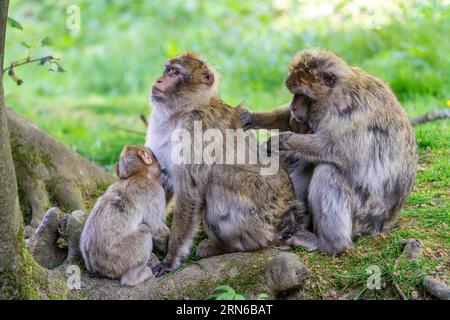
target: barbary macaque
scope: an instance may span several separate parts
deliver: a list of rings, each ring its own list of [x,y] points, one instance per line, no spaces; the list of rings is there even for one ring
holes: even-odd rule
[[[287,88],[294,95],[289,108],[284,107],[264,113],[252,113],[247,110],[241,110],[241,123],[246,128],[279,128],[289,130],[289,119],[293,118],[300,123],[306,123],[311,129],[311,134],[297,134],[293,132],[284,132],[279,135],[280,145],[280,155],[298,171],[313,167],[312,175],[308,187],[308,208],[313,217],[314,233],[303,230],[297,231],[285,242],[293,246],[303,246],[312,250],[320,250],[333,255],[353,246],[353,238],[362,235],[371,235],[390,230],[396,224],[399,212],[412,188],[415,178],[418,157],[415,138],[409,119],[388,85],[360,69],[351,67],[338,56],[323,50],[312,49],[302,51],[293,58],[286,81]],[[306,183],[293,180],[293,186]]]
[[[276,243],[277,228],[285,219],[281,219],[282,215],[293,216],[305,209],[301,204],[294,201],[292,188],[287,173],[280,167],[271,175],[262,175],[259,164],[226,164],[215,160],[211,162],[202,161],[198,163],[194,161],[179,163],[172,158],[176,144],[172,136],[178,130],[183,130],[194,136],[196,126],[200,125],[205,133],[211,129],[215,129],[225,136],[226,129],[241,129],[239,117],[239,107],[233,108],[226,104],[220,99],[218,91],[218,76],[214,69],[193,53],[186,53],[167,61],[163,75],[153,85],[151,94],[152,110],[146,143],[154,152],[162,167],[167,170],[174,193],[175,204],[167,255],[157,269],[162,274],[176,268],[182,258],[189,254],[193,239],[202,219],[208,238],[197,247],[197,255],[203,257],[238,251],[251,251],[270,246]],[[193,145],[194,151],[206,146],[203,140]]]
[[[116,172],[120,179],[108,188],[104,194],[97,201],[89,215],[81,235],[80,246],[87,270],[92,274],[113,279],[119,279],[122,285],[133,286],[144,281],[153,276],[151,266],[155,266],[158,262],[156,256],[152,256],[153,245],[165,252],[169,234],[169,230],[165,223],[165,209],[166,203],[164,190],[158,181],[160,174],[160,167],[152,151],[143,146],[124,146]]]

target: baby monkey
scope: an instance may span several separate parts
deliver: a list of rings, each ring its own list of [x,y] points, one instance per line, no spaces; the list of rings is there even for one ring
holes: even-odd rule
[[[159,262],[156,257],[152,255],[153,244],[162,251],[166,252],[169,230],[165,223],[165,211],[166,203],[164,190],[158,181],[161,169],[154,155],[148,148],[141,146],[125,146],[121,154],[119,163],[116,167],[116,172],[120,179],[108,188],[103,196],[98,199],[88,218],[81,235],[80,247],[88,272],[103,277],[119,279],[122,285],[132,286],[142,282],[153,276],[152,270],[150,266]]]

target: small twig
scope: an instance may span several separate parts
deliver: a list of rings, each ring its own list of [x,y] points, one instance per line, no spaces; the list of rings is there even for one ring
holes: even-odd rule
[[[145,127],[148,127],[148,123],[147,119],[144,114],[141,113],[139,117],[140,117],[141,121],[144,123]]]
[[[117,130],[124,131],[130,133],[141,135],[144,135],[145,137],[145,132],[143,132],[135,130],[124,128],[116,125],[110,124],[111,127],[116,129]]]
[[[54,58],[54,57],[50,55],[51,56],[46,56],[44,57],[31,59],[28,57],[11,63],[9,67],[7,67],[2,70],[3,74],[7,71],[16,67],[30,63],[46,61],[57,61],[61,60],[58,58]]]
[[[407,296],[404,294],[400,287],[394,279],[393,282],[393,286],[395,290],[400,296],[402,299],[403,300],[408,300]]]
[[[405,246],[403,251],[399,257],[395,260],[393,268],[394,273],[401,258],[405,258],[409,260],[415,260],[419,259],[422,255],[423,247],[423,242],[420,240],[412,239],[409,239],[402,241]],[[395,290],[403,300],[409,300],[405,294],[401,289],[399,285],[395,280],[394,276],[392,274],[392,285]],[[419,273],[419,270],[415,271]]]
[[[425,123],[431,121],[442,119],[450,118],[450,108],[445,108],[447,109],[437,109],[422,116],[415,118],[411,119],[411,122],[413,126]]]

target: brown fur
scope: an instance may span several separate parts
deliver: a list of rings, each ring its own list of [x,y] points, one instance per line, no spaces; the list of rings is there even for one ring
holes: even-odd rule
[[[125,285],[134,285],[145,280],[153,275],[151,269],[147,264],[151,256],[152,249],[154,243],[161,251],[166,249],[169,231],[164,222],[165,218],[165,197],[163,189],[157,180],[160,169],[158,163],[149,149],[141,146],[125,146],[120,158],[119,173],[122,178],[108,188],[104,195],[98,199],[88,218],[81,235],[80,248],[88,271],[99,276],[118,279]],[[153,160],[150,165],[146,165],[139,156],[138,152],[144,152]]]
[[[159,269],[161,274],[176,267],[182,257],[187,255],[202,218],[209,238],[197,247],[197,254],[201,257],[236,251],[252,251],[275,244],[277,227],[284,213],[297,210],[287,172],[283,170],[272,176],[261,176],[258,165],[230,165],[217,163],[209,164],[188,164],[174,165],[167,156],[171,151],[170,136],[175,129],[183,128],[192,133],[195,120],[201,122],[203,130],[213,128],[218,129],[225,135],[225,129],[240,129],[239,108],[233,108],[220,100],[216,82],[207,84],[211,76],[204,76],[213,73],[212,79],[218,80],[217,73],[205,63],[190,55],[186,54],[168,61],[168,65],[179,65],[187,72],[180,78],[168,70],[155,85],[163,87],[166,80],[176,83],[175,88],[168,89],[171,95],[164,95],[160,93],[158,97],[152,97],[153,109],[146,145],[150,146],[159,159],[163,159],[162,166],[168,171],[174,190],[175,206],[168,253]]]
[[[357,235],[374,234],[389,230],[395,225],[400,210],[412,188],[416,173],[417,155],[415,137],[406,114],[389,87],[382,81],[357,68],[350,68],[345,61],[333,54],[322,50],[305,50],[295,56],[290,66],[286,86],[295,95],[290,107],[294,118],[308,123],[312,130],[312,134],[284,133],[280,135],[280,150],[289,163],[294,163],[300,171],[307,165],[314,165],[314,171],[308,187],[308,204],[314,220],[315,234],[300,231],[287,242],[292,245],[300,245],[334,254],[352,246],[352,239]],[[243,121],[249,127],[259,127],[264,114],[260,113],[256,118],[244,113]],[[283,115],[275,119],[280,110],[267,113],[270,123],[286,122],[287,112],[285,107]],[[305,182],[293,180],[294,186]]]

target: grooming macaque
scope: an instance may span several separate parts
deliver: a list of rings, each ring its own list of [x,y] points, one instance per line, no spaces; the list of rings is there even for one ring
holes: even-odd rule
[[[163,167],[167,170],[174,190],[174,213],[167,255],[157,269],[162,274],[175,268],[183,257],[189,253],[194,236],[202,219],[209,239],[201,243],[197,249],[197,255],[202,257],[237,251],[251,251],[270,246],[276,242],[276,232],[282,215],[291,216],[302,210],[301,205],[293,202],[293,192],[287,173],[283,170],[278,170],[275,174],[268,176],[261,175],[259,164],[223,164],[218,162],[197,164],[193,162],[176,164],[171,157],[175,142],[170,138],[176,129],[184,129],[193,135],[195,123],[200,123],[204,132],[208,129],[219,129],[225,137],[225,129],[240,129],[239,107],[233,108],[221,101],[218,92],[218,75],[212,68],[192,53],[187,53],[166,62],[164,74],[153,84],[151,97],[153,109],[150,121],[146,145],[152,149]],[[195,150],[200,149],[203,145],[192,145]]]
[[[240,119],[246,128],[277,128],[289,130],[289,119],[293,118],[301,123],[307,123],[312,130],[312,134],[280,133],[280,155],[297,170],[314,166],[308,189],[308,207],[313,216],[315,234],[304,230],[297,231],[285,242],[293,246],[301,245],[312,250],[321,250],[333,255],[351,247],[353,238],[360,235],[370,235],[390,230],[396,223],[399,212],[412,188],[416,173],[417,154],[415,137],[407,116],[389,87],[382,81],[357,68],[351,68],[342,59],[331,53],[319,50],[305,50],[294,56],[285,85],[294,96],[289,109],[285,107],[265,113],[253,113],[243,110]],[[294,186],[305,182],[292,180]]]
[[[169,230],[165,223],[165,207],[166,203],[164,191],[158,180],[160,173],[160,167],[152,152],[148,148],[141,146],[125,146],[121,154],[119,164],[115,169],[120,179],[108,188],[103,196],[98,199],[88,218],[81,235],[80,247],[88,272],[98,276],[119,279],[121,284],[132,286],[144,281],[153,275],[150,264],[156,265],[155,261],[156,257],[151,255],[154,244],[158,249],[165,251],[167,245]]]

